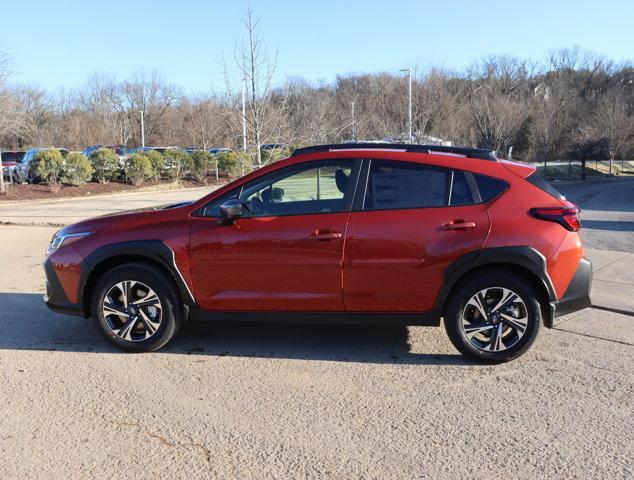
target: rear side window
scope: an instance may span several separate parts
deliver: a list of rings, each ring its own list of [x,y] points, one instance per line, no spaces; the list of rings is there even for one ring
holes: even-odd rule
[[[453,171],[453,181],[450,194],[449,205],[454,206],[466,205],[473,204],[473,197],[463,171]]]
[[[536,172],[535,172],[525,179],[533,185],[557,199],[564,200],[565,196],[558,191],[557,189],[547,182]]]
[[[405,209],[410,208],[419,208],[448,205],[449,189],[451,178],[451,171],[410,164],[380,161],[372,161],[369,174],[364,205],[364,210]]]
[[[478,174],[473,174],[481,197],[483,202],[488,202],[502,193],[508,188],[508,184],[504,181],[496,178]]]

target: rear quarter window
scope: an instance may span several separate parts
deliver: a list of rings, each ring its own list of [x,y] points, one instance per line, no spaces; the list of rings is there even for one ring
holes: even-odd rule
[[[526,178],[527,181],[538,188],[552,196],[560,200],[564,200],[565,196],[561,193],[536,172],[533,172],[530,176]]]
[[[496,178],[478,174],[472,174],[475,180],[482,200],[483,202],[487,202],[495,198],[507,190],[509,185],[504,181]]]

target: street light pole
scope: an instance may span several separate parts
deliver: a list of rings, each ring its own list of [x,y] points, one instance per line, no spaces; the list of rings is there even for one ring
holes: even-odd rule
[[[352,140],[355,141],[357,140],[356,129],[355,109],[355,103],[353,100],[351,103],[352,127]]]
[[[411,68],[408,68],[399,70],[402,72],[408,72],[408,114],[409,136],[409,143],[413,143],[412,128],[412,72]]]
[[[140,115],[141,125],[141,145],[143,149],[145,146],[144,124],[144,112],[145,111],[141,110],[139,111]]]
[[[4,180],[4,176],[2,160],[2,152],[0,147],[0,193],[5,193],[6,188],[5,185]]]
[[[242,80],[242,116],[243,138],[243,151],[247,152],[247,135],[246,112],[246,80],[244,77]]]

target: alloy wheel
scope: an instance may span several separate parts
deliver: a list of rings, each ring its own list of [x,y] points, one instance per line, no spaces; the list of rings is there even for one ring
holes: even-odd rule
[[[501,287],[489,287],[478,292],[469,299],[462,312],[461,325],[463,332],[472,345],[481,350],[492,352],[500,352],[515,346],[524,335],[528,326],[528,313],[525,303],[518,294],[509,289]]]
[[[116,283],[108,290],[102,302],[102,313],[110,330],[119,337],[127,341],[138,342],[148,339],[157,332],[161,324],[163,311],[160,300],[154,291],[144,283],[132,280],[127,280]]]

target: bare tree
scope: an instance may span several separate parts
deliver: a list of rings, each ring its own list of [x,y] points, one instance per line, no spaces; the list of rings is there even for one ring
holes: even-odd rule
[[[313,87],[307,81],[300,79],[292,79],[285,84],[289,128],[284,133],[288,142],[299,144],[314,144],[335,142],[343,139],[346,134],[350,132],[352,124],[352,118],[347,111],[339,109],[335,99],[327,86],[323,85]]]
[[[606,141],[609,159],[609,173],[612,173],[613,161],[619,156],[623,155],[628,142],[634,134],[634,117],[628,115],[628,107],[624,95],[612,94],[604,95],[599,101],[594,115],[593,126],[597,131]]]
[[[534,88],[534,96],[529,106],[531,114],[531,126],[529,136],[529,142],[535,159],[543,161],[546,172],[547,162],[562,152],[570,136],[573,126],[571,112],[574,107],[574,99],[569,97],[560,85],[549,85],[541,83]]]
[[[525,63],[511,57],[500,56],[486,58],[480,63],[476,63],[472,69],[470,81],[472,90],[469,96],[470,109],[472,121],[472,140],[477,146],[489,148],[504,152],[515,143],[522,128],[528,117],[527,109],[524,100],[526,95],[524,90],[528,73]]]
[[[96,143],[106,144],[111,143],[119,143],[124,144],[129,140],[131,131],[129,118],[125,110],[120,85],[109,75],[95,72],[87,81],[85,85],[78,93],[78,100],[83,110],[89,113],[91,118],[90,128],[92,132],[92,140]]]
[[[0,140],[5,135],[15,128],[15,117],[14,113],[15,107],[15,100],[5,88],[5,82],[9,72],[9,56],[0,49]],[[0,193],[5,193],[4,174],[2,165],[1,148],[0,149]]]
[[[259,25],[260,19],[256,15],[250,4],[243,19],[245,36],[236,46],[234,53],[234,64],[240,80],[236,83],[231,81],[227,66],[225,64],[225,75],[227,90],[227,100],[226,104],[229,121],[235,126],[241,126],[243,119],[240,108],[241,103],[240,92],[243,81],[246,92],[246,117],[248,145],[253,152],[255,166],[259,168],[264,165],[261,153],[262,144],[281,142],[281,133],[286,126],[287,115],[286,108],[286,99],[284,95],[275,94],[273,83],[275,71],[277,64],[277,51],[271,55],[265,48]]]
[[[183,136],[187,139],[189,144],[205,149],[224,143],[225,131],[228,126],[222,109],[218,102],[214,97],[207,95],[200,95],[187,99],[183,99],[181,106],[181,114],[183,122]]]
[[[149,74],[143,71],[138,71],[131,79],[124,81],[121,85],[121,103],[117,106],[120,111],[125,111],[130,121],[137,126],[136,130],[140,132],[140,111],[144,111],[144,121],[146,136],[150,141],[158,134],[162,118],[170,107],[178,103],[181,96],[179,88],[173,85],[166,83],[158,72],[153,71]]]

